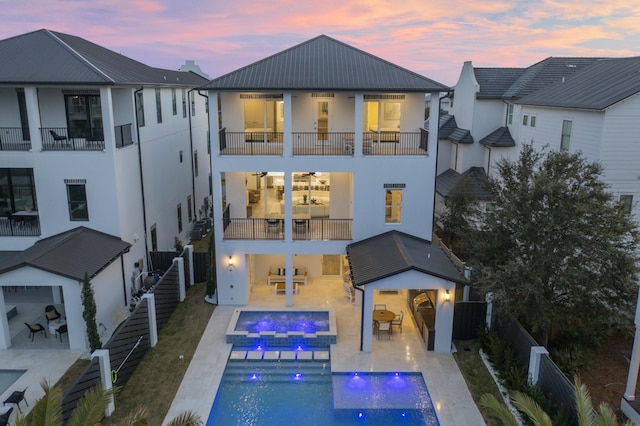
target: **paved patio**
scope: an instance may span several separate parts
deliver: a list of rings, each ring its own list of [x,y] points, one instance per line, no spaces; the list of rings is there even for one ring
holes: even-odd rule
[[[441,425],[461,425],[472,426],[485,424],[469,392],[452,354],[439,354],[427,351],[426,346],[420,337],[406,302],[406,293],[376,295],[375,303],[387,303],[387,308],[397,313],[404,310],[403,334],[395,331],[390,340],[373,340],[373,349],[371,353],[360,352],[360,313],[361,307],[349,302],[343,294],[341,282],[337,280],[321,279],[311,281],[308,285],[299,287],[299,294],[294,295],[294,307],[308,309],[332,309],[336,312],[337,332],[337,343],[331,347],[331,369],[335,372],[365,371],[372,372],[400,371],[422,373],[433,401]],[[166,418],[173,418],[185,410],[194,410],[206,421],[213,403],[232,346],[226,343],[225,333],[236,306],[217,306],[204,333],[191,363]],[[284,308],[286,296],[274,293],[273,288],[262,281],[256,283],[251,290],[249,308]]]

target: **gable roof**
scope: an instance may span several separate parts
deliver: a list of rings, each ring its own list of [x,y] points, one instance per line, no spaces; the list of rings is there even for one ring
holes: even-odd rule
[[[453,115],[446,114],[440,117],[439,126],[439,139],[445,140],[449,140],[456,143],[467,144],[471,144],[475,141],[469,130],[459,128]]]
[[[335,91],[346,90],[418,92],[424,93],[450,91],[448,87],[363,51],[324,35],[314,38],[210,81],[203,87],[208,89],[229,90],[320,90]]]
[[[0,41],[0,58],[3,64],[0,68],[0,84],[36,84],[45,85],[49,84],[64,85],[108,85],[121,84],[140,85],[144,84],[165,85],[182,85],[190,87],[204,84],[207,80],[192,72],[174,71],[151,67],[81,38],[71,35],[43,29],[6,39]]]
[[[0,263],[0,274],[26,266],[32,267],[79,281],[84,279],[85,271],[91,279],[129,249],[132,245],[114,236],[81,226],[59,234],[38,241],[28,249],[2,259]]]
[[[509,128],[502,126],[504,127],[500,127],[479,141],[482,145],[493,147],[513,147],[516,145],[514,140],[510,133]]]
[[[458,185],[461,181],[465,180],[466,184],[466,188],[473,197],[480,200],[487,200],[492,198],[492,194],[486,190],[487,178],[485,171],[482,167],[471,167],[461,174],[453,169],[449,169],[436,177],[436,192],[445,198],[449,197],[451,193]]]
[[[410,270],[414,270],[450,281],[460,283],[468,282],[439,246],[433,245],[429,241],[394,230],[348,245],[347,250],[351,271],[352,281],[356,287]]]
[[[478,99],[501,99],[503,95],[517,80],[525,71],[525,68],[474,68],[474,73],[476,80],[479,85],[480,89],[476,96]]]
[[[526,105],[595,110],[602,110],[631,96],[640,92],[640,57],[632,57],[628,58],[608,59],[599,60],[568,78],[564,82],[557,82],[521,99],[517,103]]]

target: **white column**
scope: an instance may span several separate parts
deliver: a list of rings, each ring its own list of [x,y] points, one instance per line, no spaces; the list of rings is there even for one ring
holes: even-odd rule
[[[440,105],[438,92],[433,92],[435,93],[431,93],[430,100],[430,109],[428,145],[427,149],[430,155],[435,155],[437,151],[438,138],[439,118],[439,109]]]
[[[11,345],[11,338],[6,309],[7,309],[4,298],[3,292],[0,288],[0,349],[8,349]]]
[[[363,152],[362,150],[363,136],[362,128],[364,109],[364,93],[356,93],[355,98],[355,102],[354,143],[354,156],[358,152],[361,156]]]
[[[293,266],[292,255],[288,254],[285,257],[285,264],[286,274],[285,278],[286,300],[286,306],[289,307],[293,305]]]
[[[487,304],[485,321],[487,329],[491,329],[492,327],[492,293],[487,293],[485,296],[485,300]]]
[[[61,285],[65,304],[65,311],[68,327],[69,347],[73,350],[85,350],[89,348],[87,337],[85,321],[83,319],[83,306],[81,298],[82,282]]]
[[[105,150],[115,150],[115,124],[113,114],[113,105],[111,89],[110,87],[100,87],[100,98],[102,113],[103,134],[105,145]]]
[[[442,288],[437,290],[436,311],[435,327],[436,333],[434,344],[434,352],[449,353],[451,352],[452,335],[453,327],[455,283],[445,282]],[[449,290],[451,297],[450,301],[445,301],[445,294],[446,290]]]
[[[147,308],[149,325],[150,341],[150,346],[155,347],[157,343],[158,339],[157,324],[155,304],[155,297],[153,293],[147,293],[142,296],[142,300],[147,300]]]
[[[636,307],[636,313],[634,322],[636,328],[628,375],[626,389],[624,395],[625,399],[629,401],[635,401],[635,392],[640,364],[640,355],[638,352],[640,348],[640,295],[639,295]]]
[[[362,315],[362,352],[372,352],[372,324],[373,318],[372,319],[373,304],[373,290],[366,291],[366,287],[363,292],[363,298],[362,302],[363,306]],[[355,291],[358,293],[358,290]]]
[[[105,349],[97,349],[91,354],[91,358],[99,358],[100,375],[102,386],[105,391],[112,389],[112,384],[111,369],[109,351]],[[108,417],[112,414],[115,409],[114,398],[112,398],[110,402],[105,411],[105,416]]]
[[[542,355],[548,355],[548,352],[544,346],[532,346],[530,350],[530,357],[528,374],[529,376],[529,380],[532,385],[536,385],[538,381],[540,369],[540,362]]]
[[[213,162],[214,157],[218,157],[220,154],[219,131],[220,129],[218,120],[219,116],[218,103],[218,93],[214,91],[208,91],[209,101],[209,127],[210,133],[211,153],[210,158],[212,162],[211,170],[215,170]]]
[[[284,233],[286,241],[291,241],[293,237],[292,214],[292,178],[291,173],[286,172],[284,175],[283,184],[284,192],[283,196],[284,208]]]
[[[186,296],[186,292],[184,274],[184,261],[181,257],[177,257],[173,259],[173,263],[178,265],[179,292],[180,294],[180,302],[184,301]]]
[[[40,132],[41,124],[38,101],[37,88],[35,87],[24,87],[26,107],[29,124],[29,129],[32,149],[34,152],[42,150],[42,137]]]
[[[284,134],[283,147],[283,156],[292,156],[292,140],[292,99],[291,92],[283,92],[284,112],[284,126],[283,130]]]

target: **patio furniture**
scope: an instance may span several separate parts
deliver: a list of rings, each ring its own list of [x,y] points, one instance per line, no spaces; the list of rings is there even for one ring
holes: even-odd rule
[[[397,315],[391,323],[392,326],[397,326],[400,328],[401,334],[402,332],[403,313],[403,311],[401,311],[399,315]]]
[[[28,407],[28,404],[24,397],[26,391],[26,387],[24,390],[20,391],[15,391],[4,401],[3,405],[9,404],[13,404],[17,406],[20,412],[21,412],[20,404],[23,400]]]
[[[59,336],[61,343],[62,341],[62,334],[67,333],[68,333],[68,328],[67,324],[63,324],[55,330],[55,334],[57,338]]]
[[[386,304],[374,304],[374,310],[386,310]]]
[[[271,285],[275,283],[284,281],[284,277],[286,274],[285,267],[271,267],[267,279],[267,284]],[[299,284],[307,284],[307,272],[305,267],[294,267],[293,269],[294,271],[293,282]]]
[[[29,339],[30,337],[33,342],[35,334],[40,332],[43,333],[45,338],[47,337],[46,332],[44,326],[38,323],[37,324],[33,324],[25,323],[29,330]]]
[[[9,419],[11,414],[13,410],[13,407],[0,407],[0,426],[5,426],[9,425]]]
[[[355,290],[351,284],[346,282],[342,283],[344,295],[348,298],[349,298],[349,302],[353,302],[355,299]]]
[[[47,323],[51,322],[49,321],[57,320],[61,318],[61,315],[57,310],[54,305],[47,305],[45,308],[45,314],[47,319]]]
[[[390,322],[384,321],[386,322],[378,322],[376,323],[377,335],[379,341],[381,332],[389,334],[388,335],[390,340],[392,332],[391,327],[391,322]]]
[[[278,282],[276,283],[275,284],[275,294],[282,293],[286,293],[286,286],[285,282]],[[298,294],[298,284],[295,282],[293,282],[293,292],[294,294]]]

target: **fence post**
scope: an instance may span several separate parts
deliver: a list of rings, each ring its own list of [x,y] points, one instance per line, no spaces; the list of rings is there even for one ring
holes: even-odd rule
[[[91,358],[98,358],[100,370],[100,375],[102,386],[105,391],[112,389],[112,383],[111,368],[109,352],[107,349],[97,349],[91,354]],[[108,417],[112,414],[115,409],[114,399],[112,398],[111,402],[110,402],[105,411],[105,416]]]
[[[468,284],[464,286],[463,293],[463,301],[467,302],[469,301],[470,289],[470,284]],[[467,281],[471,282],[472,268],[468,266],[464,265],[464,276],[467,280]]]
[[[185,249],[187,252],[187,256],[189,264],[189,281],[190,279],[189,286],[195,285],[194,284],[194,260],[193,255],[194,251],[193,249],[193,245],[187,245],[186,244]]]
[[[142,296],[142,300],[147,300],[147,306],[149,326],[150,347],[155,347],[157,343],[158,339],[157,324],[155,304],[155,295],[152,293],[147,293]]]
[[[184,301],[186,295],[186,291],[184,275],[184,259],[180,257],[173,258],[173,263],[178,265],[178,270],[179,291],[180,297],[180,302]]]
[[[548,352],[544,346],[532,346],[530,350],[529,371],[528,369],[529,380],[532,385],[536,385],[539,379],[540,365],[541,355],[548,355]]]
[[[486,315],[486,326],[489,331],[492,327],[492,293],[487,293],[485,296],[485,300],[487,304]]]

